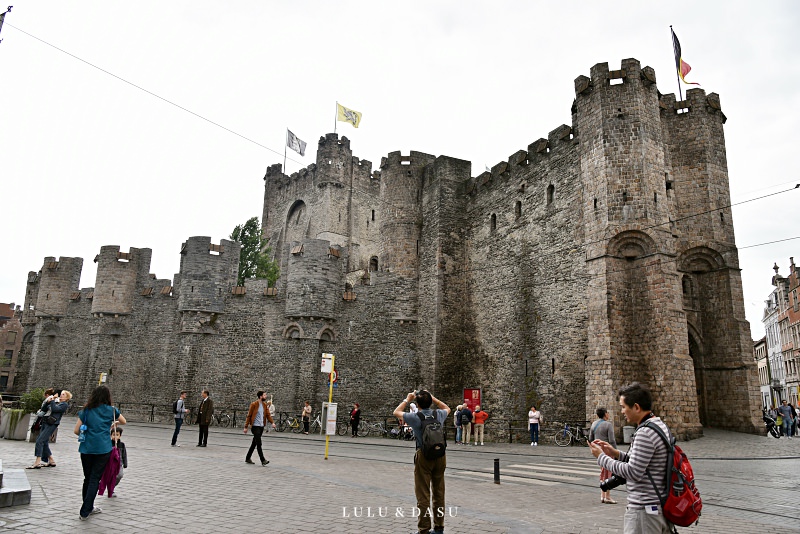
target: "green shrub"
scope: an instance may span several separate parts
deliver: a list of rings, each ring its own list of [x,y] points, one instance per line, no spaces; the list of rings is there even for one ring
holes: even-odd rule
[[[20,406],[25,413],[34,413],[39,410],[45,398],[45,388],[35,388],[20,396]]]

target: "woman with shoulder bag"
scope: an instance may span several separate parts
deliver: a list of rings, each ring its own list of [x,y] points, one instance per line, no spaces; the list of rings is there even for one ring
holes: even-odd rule
[[[73,432],[79,436],[79,449],[84,476],[82,491],[83,502],[79,515],[80,520],[87,520],[89,515],[103,512],[100,508],[93,505],[98,492],[99,483],[111,454],[112,445],[111,436],[111,429],[118,424],[124,425],[126,421],[117,408],[113,407],[109,389],[105,386],[97,386],[91,394],[85,406],[78,414],[78,419]]]
[[[40,416],[40,432],[35,443],[35,459],[33,464],[26,469],[38,469],[42,467],[56,467],[56,463],[49,447],[49,441],[51,436],[57,428],[63,415],[69,407],[69,400],[73,397],[69,391],[63,390],[60,395],[52,394],[45,398],[41,411],[46,415]],[[41,462],[46,459],[46,464]]]

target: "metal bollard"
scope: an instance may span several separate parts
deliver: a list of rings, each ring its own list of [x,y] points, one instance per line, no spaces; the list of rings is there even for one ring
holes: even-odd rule
[[[495,460],[494,458],[494,483],[496,484],[500,484],[500,466],[499,464],[500,460],[496,458]]]

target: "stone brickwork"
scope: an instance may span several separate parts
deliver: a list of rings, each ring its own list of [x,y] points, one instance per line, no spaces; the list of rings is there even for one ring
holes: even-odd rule
[[[615,407],[617,388],[635,379],[653,388],[656,410],[682,438],[699,436],[704,424],[752,432],[758,429],[758,385],[744,310],[730,207],[721,107],[718,96],[691,88],[684,102],[658,92],[654,70],[627,58],[616,71],[603,62],[576,79],[571,126],[562,125],[474,178],[468,161],[416,152],[389,152],[378,169],[353,155],[348,138],[330,134],[320,137],[316,163],[288,177],[277,164],[265,172],[262,227],[282,272],[275,291],[268,291],[264,280],[248,280],[243,288],[235,287],[239,244],[224,240],[218,246],[205,237],[191,237],[183,244],[180,269],[173,281],[149,275],[150,249],[101,248],[96,288],[77,290],[81,259],[62,258],[55,272],[52,258],[29,277],[23,321],[26,332],[20,357],[22,388],[57,383],[84,398],[101,372],[107,372],[115,395],[129,401],[170,403],[180,389],[210,389],[218,406],[245,406],[258,388],[272,392],[278,411],[298,411],[305,399],[317,406],[328,397],[326,378],[319,370],[322,353],[335,353],[339,378],[334,399],[346,405],[358,401],[367,416],[387,416],[409,390],[427,386],[454,408],[466,386],[483,388],[483,404],[496,419],[523,419],[530,405],[537,404],[549,420],[590,421],[596,406]]]

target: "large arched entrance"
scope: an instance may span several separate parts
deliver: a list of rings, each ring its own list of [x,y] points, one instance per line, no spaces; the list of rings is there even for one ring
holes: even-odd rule
[[[701,343],[698,338],[697,334],[691,326],[687,324],[688,336],[689,354],[693,361],[694,369],[699,419],[702,426],[707,426],[707,412],[705,376],[703,371],[704,363],[704,356]]]

